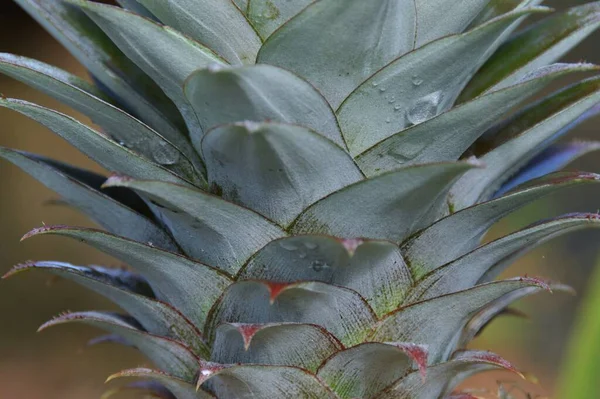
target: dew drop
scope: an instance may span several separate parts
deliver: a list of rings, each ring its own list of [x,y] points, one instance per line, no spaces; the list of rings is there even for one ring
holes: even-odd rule
[[[418,77],[416,75],[412,77],[412,82],[414,86],[420,86],[423,82],[423,80]]]
[[[386,91],[386,88],[382,87],[381,88],[380,86],[379,91],[382,93]]]
[[[171,165],[175,164],[179,161],[180,157],[180,153],[171,145],[167,142],[161,141],[155,147],[152,152],[152,155],[155,161],[162,165]]]
[[[375,82],[373,83],[372,84],[373,87],[377,87],[379,84]]]
[[[298,249],[298,246],[288,240],[284,240],[279,243],[279,245],[284,249],[290,251],[294,251]]]
[[[306,258],[307,254],[304,252],[300,252],[299,255],[298,255],[300,259],[302,259]]]
[[[316,243],[310,242],[304,242],[304,246],[308,249],[310,250],[314,250],[318,248],[318,245]]]
[[[408,121],[414,125],[419,124],[437,115],[442,96],[442,91],[436,91],[425,96],[417,100],[410,109],[407,110],[406,115]]]
[[[396,105],[395,107],[394,105],[394,110],[397,111],[401,110],[401,106],[400,105]]]
[[[329,265],[326,263],[322,261],[318,260],[314,260],[311,264],[311,268],[316,272],[320,272],[327,268],[329,268]]]
[[[385,121],[385,122],[389,124],[390,122],[391,124],[391,118],[388,117]]]

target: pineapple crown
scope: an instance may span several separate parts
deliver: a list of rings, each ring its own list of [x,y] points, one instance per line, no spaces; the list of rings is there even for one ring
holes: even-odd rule
[[[80,321],[111,333],[94,341],[132,344],[151,359],[158,369],[131,369],[112,376],[146,379],[137,385],[163,398],[324,398],[425,399],[473,397],[452,391],[461,381],[480,371],[502,369],[520,373],[498,354],[464,349],[480,330],[516,300],[539,291],[569,291],[569,287],[530,277],[494,280],[516,257],[538,244],[567,231],[600,226],[598,214],[571,214],[543,221],[482,245],[480,239],[495,222],[525,205],[564,188],[599,182],[597,174],[557,171],[574,159],[600,147],[597,142],[554,143],[571,127],[600,111],[600,79],[594,75],[543,97],[539,94],[561,78],[598,72],[596,65],[554,63],[600,25],[599,1],[554,13],[535,0],[123,0],[119,7],[84,0],[15,0],[54,36],[91,72],[93,84],[47,64],[11,54],[0,54],[0,72],[32,86],[90,117],[97,127],[90,127],[62,113],[21,100],[0,98],[0,105],[37,120],[114,174],[110,178],[29,153],[0,147],[0,155],[60,194],[64,201],[89,215],[104,230],[64,226],[43,226],[24,236],[59,235],[81,241],[124,261],[133,271],[48,261],[20,264],[6,276],[37,268],[70,279],[116,302],[127,314],[94,311],[63,314],[40,328]],[[529,16],[541,17],[525,29],[516,29]]]

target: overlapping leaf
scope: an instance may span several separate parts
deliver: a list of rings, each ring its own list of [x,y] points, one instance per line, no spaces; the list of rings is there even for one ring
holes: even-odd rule
[[[152,199],[152,207],[186,254],[200,261],[229,273],[236,273],[249,257],[269,242],[286,235],[281,229],[258,214],[208,193],[179,185],[156,181],[133,180],[115,176],[107,181],[106,186],[128,187]]]
[[[64,236],[78,240],[94,247],[125,262],[144,276],[152,287],[158,298],[167,301],[178,309],[201,330],[203,327],[209,310],[227,286],[232,282],[226,277],[215,269],[179,255],[156,248],[153,243],[149,244],[129,240],[97,230],[69,227],[49,227],[36,230],[35,234],[47,234]]]
[[[232,0],[136,0],[151,11],[163,23],[175,29],[192,37],[224,58],[230,63],[236,65],[254,63],[259,49],[261,45],[261,41],[258,35],[240,10]]]
[[[500,187],[503,183],[555,140],[573,126],[585,112],[591,109],[600,102],[600,78],[593,78],[581,82],[558,92],[525,109],[514,118],[490,134],[490,138],[482,143],[484,147],[490,146],[494,148],[479,159],[486,164],[485,170],[467,172],[452,189],[452,201],[457,210],[490,198]]]
[[[183,155],[182,151],[145,124],[109,103],[101,92],[85,81],[77,77],[59,69],[35,60],[4,53],[0,55],[0,72],[25,83],[51,96],[90,117],[92,121],[102,127],[106,132],[117,140],[138,153],[164,166],[192,182],[201,186],[205,184],[203,177],[196,173],[187,155],[198,164],[197,155],[191,154]],[[183,150],[188,149],[190,145],[184,145]]]
[[[132,109],[136,116],[166,136],[178,135],[176,109],[149,77],[136,67],[84,13],[76,9],[66,0],[17,0],[15,1],[43,26],[81,62],[84,66],[128,108]]]
[[[463,174],[477,165],[461,162],[418,165],[387,173],[352,185],[332,194],[313,205],[301,214],[292,227],[294,234],[317,233],[328,234],[341,237],[365,237],[375,239],[383,239],[398,242],[445,215],[447,211],[446,194],[454,182]]]
[[[176,250],[176,246],[167,234],[146,217],[140,214],[98,190],[98,188],[87,185],[86,182],[80,180],[77,175],[87,171],[69,169],[55,162],[49,161],[41,157],[0,147],[0,157],[6,159],[22,169],[33,177],[61,195],[64,201],[87,214],[93,220],[111,232],[144,242],[154,242],[158,247],[172,250]],[[102,181],[102,176],[96,176]]]
[[[270,121],[300,125],[320,133],[340,146],[345,147],[334,112],[327,102],[317,90],[305,81],[288,71],[270,65],[257,65],[235,68],[222,68],[215,66],[195,72],[185,83],[185,93],[204,129],[208,130],[219,125],[245,121],[263,122]]]
[[[212,65],[225,65],[224,61],[209,49],[171,28],[163,26],[118,8],[80,0],[68,0],[76,3],[106,34],[125,54],[153,79],[177,106],[187,123],[190,133],[194,134],[201,129],[197,118],[189,103],[183,93],[183,85],[185,80],[193,71]],[[177,142],[175,137],[168,137],[181,148],[187,150],[186,154],[193,151],[188,141]]]
[[[207,166],[209,183],[225,198],[254,210],[283,226],[287,226],[305,209],[318,200],[335,191],[362,180],[363,176],[350,156],[342,149],[329,140],[305,128],[297,126],[268,123],[260,124],[246,122],[239,124],[222,126],[209,131],[202,141],[202,154]]]
[[[598,183],[598,175],[586,173],[555,173],[539,180],[529,186],[494,200],[490,201],[468,208],[442,219],[413,237],[402,246],[404,256],[410,266],[415,278],[419,278],[438,267],[443,265],[473,250],[490,227],[501,218],[529,203],[561,189],[581,184]]]
[[[208,349],[202,340],[199,331],[173,307],[167,304],[131,291],[128,286],[123,284],[118,275],[108,269],[81,267],[59,262],[33,262],[17,266],[4,277],[7,277],[28,270],[38,269],[47,271],[59,276],[72,280],[93,291],[108,298],[125,310],[150,333],[160,336],[170,337],[186,344],[197,354],[204,356],[208,354]]]
[[[372,76],[351,93],[339,108],[338,113],[341,129],[352,155],[357,155],[378,142],[411,125],[419,124],[449,109],[464,86],[476,70],[489,56],[507,28],[532,12],[544,12],[545,8],[528,8],[506,14],[462,35],[455,35],[433,42],[399,58]]]

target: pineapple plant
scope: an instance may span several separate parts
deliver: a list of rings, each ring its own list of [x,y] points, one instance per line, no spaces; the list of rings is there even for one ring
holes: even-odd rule
[[[110,333],[103,339],[134,346],[150,359],[155,367],[124,370],[109,379],[141,378],[135,385],[160,398],[388,398],[425,399],[473,397],[455,388],[470,375],[490,370],[520,371],[499,355],[466,347],[482,328],[516,300],[543,291],[569,291],[568,286],[533,277],[497,278],[515,258],[542,242],[571,231],[600,225],[596,214],[572,214],[545,220],[484,244],[481,238],[498,220],[532,202],[566,188],[599,182],[598,174],[559,171],[572,160],[600,147],[597,142],[554,143],[570,128],[599,111],[600,93],[597,65],[556,62],[600,25],[600,1],[556,12],[533,0],[123,0],[114,6],[86,0],[15,0],[54,36],[91,72],[89,82],[52,66],[13,54],[0,54],[0,72],[32,86],[90,117],[93,127],[58,112],[18,99],[0,98],[0,105],[25,115],[49,128],[112,173],[104,176],[31,153],[1,147],[0,155],[58,193],[65,202],[85,213],[103,229],[62,226],[37,227],[24,237],[56,235],[74,239],[118,258],[132,268],[125,270],[48,261],[30,261],[13,268],[5,277],[36,269],[69,279],[115,302],[124,313],[93,311],[62,314],[40,328],[75,322],[91,325]],[[551,93],[547,90],[566,79],[576,82]],[[527,17],[537,21],[519,29]]]

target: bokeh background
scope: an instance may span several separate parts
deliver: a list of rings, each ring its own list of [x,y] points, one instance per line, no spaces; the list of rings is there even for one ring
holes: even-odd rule
[[[107,345],[88,347],[85,342],[98,335],[98,331],[77,325],[53,328],[39,335],[35,331],[42,323],[64,310],[115,309],[109,302],[68,282],[52,279],[40,274],[28,273],[0,282],[0,397],[9,399],[76,399],[99,398],[109,387],[103,384],[106,376],[123,369],[147,364],[145,360],[132,349]],[[571,285],[580,293],[576,297],[544,294],[521,302],[516,307],[529,315],[529,319],[503,317],[494,322],[475,343],[477,347],[499,352],[523,369],[536,375],[540,384],[518,383],[534,395],[551,396],[568,336],[579,302],[585,295],[586,281],[597,262],[600,231],[584,231],[554,240],[529,253],[511,268],[507,274],[544,275]],[[30,259],[40,260],[51,259],[80,264],[119,265],[117,261],[72,241],[50,237],[36,238],[20,243],[19,239],[26,232],[45,223],[91,226],[91,222],[71,209],[51,203],[56,195],[10,164],[0,161],[0,275],[6,272],[15,264]],[[10,0],[0,0],[0,50],[39,59],[86,78],[85,70],[56,42]],[[5,109],[0,109],[0,145],[39,153],[97,171],[103,170],[52,133],[26,118]],[[501,222],[491,233],[491,237],[530,223],[538,218],[574,211],[596,212],[600,206],[600,188],[587,187],[567,192],[534,204]],[[0,76],[0,93],[5,96],[26,99],[69,114],[83,121],[87,121],[85,117],[41,94],[8,78]],[[568,61],[586,61],[600,63],[600,34],[595,34],[567,57]],[[572,131],[565,140],[575,138],[598,139],[600,119],[596,118],[584,123]],[[568,169],[600,172],[600,153],[595,153],[575,162]],[[491,374],[470,384],[493,388],[498,380],[515,380],[511,375]],[[545,3],[558,9],[587,2],[583,0],[553,0]]]

